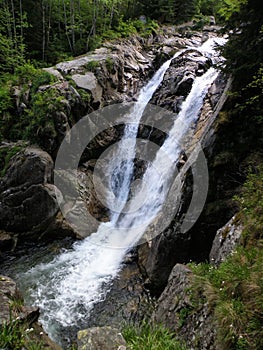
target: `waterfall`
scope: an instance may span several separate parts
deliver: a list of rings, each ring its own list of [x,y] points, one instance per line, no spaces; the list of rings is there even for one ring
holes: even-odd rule
[[[127,118],[127,122],[117,155],[118,161],[112,163],[114,174],[111,180],[111,185],[117,193],[117,211],[112,213],[110,222],[101,224],[96,232],[82,241],[74,244],[72,249],[64,252],[53,259],[50,263],[37,265],[18,278],[24,286],[29,286],[30,302],[40,307],[41,313],[40,320],[46,331],[56,340],[58,336],[59,328],[73,325],[86,318],[94,304],[104,299],[110,287],[110,283],[117,275],[121,268],[122,261],[127,251],[137,243],[164,203],[178,158],[181,151],[179,144],[180,139],[184,136],[188,129],[197,119],[208,90],[218,73],[214,68],[210,68],[206,73],[196,79],[189,94],[183,104],[180,112],[175,121],[165,142],[157,153],[153,162],[147,169],[143,177],[148,186],[138,189],[129,204],[131,208],[140,197],[146,198],[140,209],[134,213],[130,212],[120,215],[128,199],[133,171],[133,159],[135,155],[137,133],[140,120],[146,106],[163,79],[165,73],[170,65],[171,61],[188,49],[180,51],[171,59],[164,64],[142,90],[131,113]],[[205,48],[200,46],[199,50],[209,55],[213,54],[213,43],[210,39]],[[164,182],[157,181],[155,170],[156,166],[162,173]],[[162,156],[164,151],[169,156],[169,162]],[[121,158],[130,159],[126,163],[120,162]]]
[[[145,87],[143,87],[139,95],[137,102],[132,109],[132,110],[127,117],[127,123],[125,127],[123,136],[115,158],[117,164],[113,161],[109,169],[109,173],[113,174],[111,181],[111,185],[113,192],[117,193],[117,197],[114,204],[115,208],[115,212],[111,216],[111,223],[115,224],[118,220],[119,216],[127,201],[129,193],[131,179],[133,174],[133,160],[135,156],[136,146],[136,138],[141,117],[147,105],[158,87],[162,81],[164,76],[172,61],[174,59],[187,50],[183,49],[175,53],[173,57],[164,63],[154,75]]]

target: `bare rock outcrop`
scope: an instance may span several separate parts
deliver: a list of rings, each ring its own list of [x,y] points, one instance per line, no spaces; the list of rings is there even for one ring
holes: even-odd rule
[[[234,250],[240,241],[243,228],[239,221],[239,214],[237,214],[231,218],[225,226],[218,230],[214,239],[211,251],[210,252],[209,259],[211,264],[218,265],[226,259]]]
[[[39,309],[34,307],[30,308],[23,305],[23,301],[20,294],[15,281],[8,277],[0,275],[0,328],[4,324],[8,324],[16,319],[23,320],[27,321],[30,324],[38,320],[39,313]]]
[[[99,350],[97,349],[104,350],[127,350],[126,343],[121,333],[116,329],[109,326],[104,327],[97,327],[91,328],[84,330],[78,332],[78,350]]]
[[[200,294],[200,304],[198,307],[191,298],[191,291],[193,278],[193,274],[189,268],[180,264],[176,264],[171,273],[166,287],[157,302],[157,306],[152,316],[152,320],[163,325],[173,332],[175,332],[179,338],[186,342],[190,349],[197,349],[210,350],[215,349],[214,345],[215,337],[215,326],[213,322],[212,314],[207,304],[202,302],[202,297]]]
[[[36,147],[27,147],[12,157],[4,175],[0,181],[0,216],[1,228],[7,231],[20,233],[31,232],[39,233],[45,231],[58,212],[58,206],[56,198],[55,188],[52,182],[53,161],[49,154]]]

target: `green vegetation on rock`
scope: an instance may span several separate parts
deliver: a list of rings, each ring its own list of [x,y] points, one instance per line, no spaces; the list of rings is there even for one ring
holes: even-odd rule
[[[122,333],[128,345],[130,350],[187,350],[187,347],[180,341],[176,339],[175,335],[163,327],[159,325],[155,325],[153,326],[144,322],[141,326],[129,326],[124,329]]]
[[[255,173],[249,174],[240,196],[236,198],[239,202],[241,207],[241,213],[238,217],[244,227],[243,231],[242,244],[218,267],[205,263],[197,264],[189,264],[196,277],[195,277],[192,289],[192,296],[193,300],[200,302],[200,292],[204,295],[213,313],[213,317],[217,328],[217,340],[218,348],[224,350],[230,349],[239,350],[260,350],[263,346],[263,330],[262,326],[263,314],[263,242],[263,170],[261,166]]]
[[[0,326],[0,348],[4,350],[12,349],[13,350],[23,350],[21,349],[30,350],[40,350],[44,349],[43,342],[41,341],[32,340],[32,334],[36,332],[33,327],[32,329],[28,324],[24,323],[18,318],[14,320],[11,319],[9,323],[6,323]],[[37,336],[41,339],[41,334]]]
[[[0,177],[4,176],[8,168],[10,160],[14,156],[19,152],[23,150],[26,146],[22,144],[15,144],[11,146],[10,145],[6,146],[1,146],[0,149]]]

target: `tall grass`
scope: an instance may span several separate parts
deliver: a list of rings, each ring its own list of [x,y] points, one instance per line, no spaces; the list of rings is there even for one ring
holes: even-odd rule
[[[159,325],[152,325],[144,323],[139,327],[133,326],[126,327],[122,332],[124,337],[128,344],[129,350],[187,350],[184,344],[175,338],[175,335],[168,330],[163,327]]]

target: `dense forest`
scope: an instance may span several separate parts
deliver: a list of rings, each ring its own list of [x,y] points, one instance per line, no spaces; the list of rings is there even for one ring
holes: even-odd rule
[[[45,102],[39,100],[41,96],[37,96],[36,104],[31,98],[32,111],[24,110],[23,119],[18,119],[13,115],[21,113],[14,106],[14,100],[12,96],[13,87],[21,84],[32,85],[32,92],[37,91],[37,87],[41,84],[52,82],[55,78],[40,69],[85,53],[98,47],[105,41],[112,41],[134,35],[145,37],[153,36],[162,31],[162,24],[175,25],[192,20],[194,24],[193,29],[201,29],[205,25],[210,23],[211,16],[215,17],[216,22],[228,31],[232,29],[231,40],[224,51],[224,55],[227,59],[227,69],[236,75],[237,86],[242,79],[242,87],[249,86],[245,93],[248,98],[249,91],[255,91],[259,88],[262,72],[260,68],[261,58],[261,6],[257,1],[237,0],[171,0],[167,1],[159,0],[150,1],[122,0],[96,0],[92,1],[80,0],[2,0],[0,4],[0,72],[1,76],[0,89],[0,138],[14,141],[22,139],[40,143],[42,140],[36,140],[34,135],[37,125],[32,132],[30,124],[38,124],[40,118],[36,114],[44,114],[38,111]]]
[[[36,135],[37,124],[47,115],[45,96],[37,96],[37,89],[41,84],[52,83],[53,77],[41,69],[99,48],[104,42],[118,40],[132,36],[148,37],[157,35],[164,25],[178,25],[191,21],[191,30],[200,30],[211,21],[211,15],[220,27],[221,32],[229,34],[229,41],[221,50],[225,59],[224,66],[217,67],[233,79],[232,85],[225,108],[219,113],[218,130],[224,172],[233,174],[239,183],[238,192],[234,200],[240,210],[239,218],[244,228],[240,250],[218,269],[214,269],[208,264],[190,265],[196,275],[196,291],[199,298],[201,290],[210,303],[219,331],[217,340],[223,350],[258,350],[262,349],[262,267],[263,255],[262,251],[263,159],[262,149],[263,141],[263,2],[259,0],[56,0],[0,0],[0,141],[17,141],[23,139],[30,143],[37,143],[41,146],[41,134]],[[127,331],[132,349],[184,349],[166,330],[157,328],[155,342],[151,348],[148,342],[154,329],[145,325],[142,331]],[[30,81],[32,98],[30,108],[20,113],[14,106],[13,87],[19,85],[28,87]],[[13,153],[0,155],[0,180],[5,172],[8,161],[19,150],[15,149]],[[11,326],[6,333],[14,331]],[[55,101],[58,96],[51,96]]]
[[[205,22],[210,19],[205,16],[215,16],[218,22],[223,22],[229,19],[232,14],[237,14],[244,0],[185,0],[172,0],[166,1],[160,0],[148,1],[126,0],[2,0],[0,6],[0,71],[12,71],[18,65],[29,59],[36,65],[55,63],[68,57],[82,54],[99,46],[102,41],[131,35],[137,32],[146,34],[157,28],[158,24],[165,23],[178,24],[195,18],[196,22]],[[138,20],[140,15],[148,18],[145,23]]]

